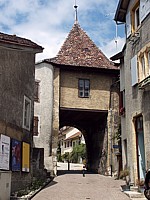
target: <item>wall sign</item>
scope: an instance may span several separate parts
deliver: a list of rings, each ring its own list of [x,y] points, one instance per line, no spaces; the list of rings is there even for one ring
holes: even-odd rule
[[[1,134],[0,137],[0,169],[9,170],[10,154],[10,137]]]
[[[21,160],[21,142],[17,140],[14,139],[13,138],[11,143],[12,145],[12,156],[11,163],[12,171],[20,171],[21,167],[21,162],[20,164]]]
[[[22,145],[22,171],[25,172],[29,172],[30,160],[30,145],[27,143],[23,142]]]

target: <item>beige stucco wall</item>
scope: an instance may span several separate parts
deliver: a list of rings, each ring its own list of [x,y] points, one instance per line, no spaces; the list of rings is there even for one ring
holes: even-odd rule
[[[94,109],[97,110],[108,110],[109,108],[110,92],[111,78],[108,76],[102,74],[90,73],[81,73],[73,71],[63,71],[61,72],[60,81],[61,86],[60,95],[61,95],[60,102],[60,107],[71,108]],[[78,97],[78,80],[79,78],[84,79],[89,79],[90,81],[90,98],[82,98]]]

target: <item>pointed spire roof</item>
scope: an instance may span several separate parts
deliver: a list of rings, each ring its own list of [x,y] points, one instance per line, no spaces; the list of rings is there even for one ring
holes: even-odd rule
[[[81,28],[79,24],[80,23],[74,23],[74,24],[64,43],[61,48],[56,57],[49,60],[47,61],[49,61],[56,64],[65,65],[79,66],[86,67],[100,68],[107,69],[118,69],[117,67],[113,65],[113,64],[102,52],[94,43],[89,37]]]

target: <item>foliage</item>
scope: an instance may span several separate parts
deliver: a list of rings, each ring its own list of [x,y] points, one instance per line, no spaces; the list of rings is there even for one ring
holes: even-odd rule
[[[120,176],[118,176],[122,179],[126,177],[127,176],[129,176],[129,170],[127,169],[123,169],[125,170],[120,171]]]
[[[121,139],[121,124],[119,124],[117,131],[115,134],[116,135],[112,138],[115,140],[115,139],[119,142]]]
[[[144,186],[145,182],[144,179],[137,179],[136,181],[136,185],[139,186]]]
[[[68,161],[70,160],[70,156],[69,152],[64,152],[66,153],[62,155],[62,161],[65,161],[63,160]]]
[[[57,153],[57,160],[58,162],[62,162],[63,161],[62,157],[60,153]]]
[[[72,162],[77,163],[80,157],[83,159],[86,159],[86,145],[84,144],[80,144],[78,145],[77,145],[74,147],[72,153],[71,151],[70,160]]]
[[[34,191],[38,189],[42,186],[43,186],[44,182],[44,180],[36,180],[32,182],[31,186],[26,188],[26,189],[18,191],[17,193],[16,191],[17,197],[21,197],[22,196],[27,195],[32,191]]]
[[[130,173],[129,169],[125,168],[124,170],[120,171],[120,176],[119,174],[120,179],[124,179],[125,180],[127,185],[129,184],[129,177]]]

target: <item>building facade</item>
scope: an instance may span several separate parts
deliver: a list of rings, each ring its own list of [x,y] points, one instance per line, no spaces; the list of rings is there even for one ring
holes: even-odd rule
[[[71,126],[77,128],[84,136],[87,149],[87,168],[90,170],[99,172],[103,174],[110,169],[115,171],[116,170],[116,159],[117,159],[112,150],[113,140],[113,135],[117,131],[118,125],[118,109],[119,101],[118,90],[115,86],[119,70],[117,66],[113,65],[99,49],[81,28],[77,21],[75,22],[63,45],[55,58],[45,60],[54,66],[53,87],[54,88],[53,95],[53,113],[52,136],[52,153],[55,173],[57,170],[57,149],[59,129],[65,126]],[[112,166],[115,166],[113,169]]]
[[[43,148],[44,150],[44,164],[46,169],[50,172],[54,171],[53,170],[52,150],[52,126],[53,106],[53,100],[54,102],[53,93],[53,66],[45,61],[37,63],[36,62],[35,69],[35,87],[34,108],[34,121],[33,142],[33,146],[36,148]]]
[[[117,8],[115,17],[115,21],[119,23],[125,23],[126,37],[126,43],[124,47],[122,52],[112,57],[112,60],[120,59],[121,62],[120,77],[121,107],[120,108],[121,119],[122,141],[123,165],[124,168],[129,168],[130,172],[130,176],[131,182],[135,184],[137,180],[144,179],[146,170],[150,168],[150,148],[149,144],[150,140],[150,105],[149,101],[150,97],[150,36],[149,32],[150,22],[150,1],[140,0],[120,0]]]
[[[0,111],[1,109],[0,116],[0,172],[4,170],[11,171],[11,192],[24,188],[31,183],[32,175],[32,165],[31,161],[32,157],[32,140],[33,128],[34,100],[34,96],[33,92],[34,90],[35,58],[35,54],[43,51],[43,48],[40,46],[27,39],[18,37],[15,35],[8,35],[0,32]]]
[[[77,129],[73,127],[63,127],[60,131],[58,137],[58,144],[60,148],[61,155],[65,154],[66,153],[71,153],[73,149],[73,147],[74,147],[80,144],[85,144],[85,141],[83,136],[81,132]]]

